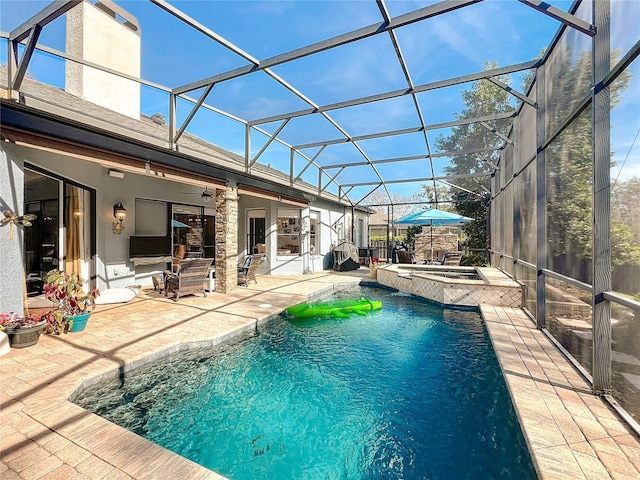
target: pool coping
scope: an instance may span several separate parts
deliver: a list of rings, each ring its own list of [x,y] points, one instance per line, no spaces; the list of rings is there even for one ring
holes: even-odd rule
[[[365,275],[361,272],[347,272],[353,276],[325,273],[302,277],[260,277],[259,283],[229,295],[209,294],[206,299],[186,296],[177,303],[147,291],[128,304],[102,307],[96,310],[84,334],[55,337],[43,336],[37,345],[0,357],[0,378],[3,388],[0,394],[1,413],[5,421],[0,428],[0,475],[3,479],[28,478],[164,479],[168,478],[219,479],[225,478],[83,409],[67,400],[83,385],[93,382],[102,375],[113,375],[114,369],[126,370],[159,356],[159,352],[183,349],[185,345],[219,344],[239,335],[253,332],[291,304],[320,297],[334,290],[356,285]],[[640,478],[640,449],[638,442],[598,398],[584,392],[585,384],[566,360],[546,338],[541,338],[524,321],[522,311],[497,307],[483,308],[483,314],[503,371],[533,459],[540,478],[596,478],[590,472],[608,474],[597,478]],[[558,393],[550,400],[556,387],[562,394],[587,395],[581,402],[598,412],[599,430],[583,417],[588,415],[571,404],[564,407],[564,416],[555,418],[548,405],[565,401]],[[562,379],[547,376],[546,385],[520,364],[535,370],[530,364],[540,352],[546,356],[536,364],[559,362],[553,370],[563,373]],[[568,451],[583,475],[569,477],[558,474]],[[538,412],[528,401],[533,384],[546,402]],[[543,423],[549,418],[561,430],[564,442]],[[565,416],[583,415],[571,423]],[[514,353],[516,345],[525,349],[525,353]],[[511,339],[515,332],[525,340]],[[529,346],[530,337],[535,337],[535,343]],[[522,356],[512,365],[516,354]]]
[[[578,479],[640,478],[640,440],[609,403],[616,401],[593,395],[587,381],[563,354],[532,321],[522,309],[481,305],[480,309],[505,380],[533,461],[540,479]]]

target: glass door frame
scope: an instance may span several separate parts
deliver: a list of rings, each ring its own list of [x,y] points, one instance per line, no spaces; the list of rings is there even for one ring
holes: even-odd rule
[[[58,182],[58,218],[62,220],[58,224],[58,251],[57,255],[58,269],[64,271],[66,258],[66,232],[69,225],[69,217],[66,199],[67,186],[74,186],[88,193],[88,205],[84,210],[87,215],[84,219],[84,233],[89,236],[88,241],[85,237],[83,244],[84,250],[81,259],[81,271],[88,274],[82,277],[85,282],[84,289],[93,289],[96,285],[96,268],[95,263],[97,248],[97,217],[96,190],[73,180],[69,179],[38,166],[25,162],[24,169],[49,178]],[[25,191],[24,196],[24,207],[26,212],[27,202],[27,196]],[[26,263],[26,255],[23,251],[23,257]]]
[[[188,204],[184,203],[173,202],[168,204],[169,214],[169,224],[168,228],[171,236],[171,242],[172,254],[175,258],[177,245],[183,245],[179,240],[184,239],[185,250],[184,254],[185,258],[213,258],[215,257],[215,239],[216,235],[215,226],[215,220],[216,216],[215,209],[205,206]],[[191,220],[181,221],[174,217],[177,215],[194,215],[198,218],[195,219],[196,225],[191,225]],[[196,236],[200,236],[200,243],[198,251],[193,250],[195,243],[188,241],[190,236],[192,241]],[[189,232],[180,232],[179,229],[188,227],[174,226],[174,220],[189,226]],[[213,224],[212,233],[212,238],[209,238],[207,227],[211,227]],[[209,257],[206,254],[212,250],[213,255]],[[197,230],[192,233],[191,230]]]

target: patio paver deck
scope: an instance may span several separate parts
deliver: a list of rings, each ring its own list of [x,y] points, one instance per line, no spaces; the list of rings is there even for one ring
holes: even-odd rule
[[[67,400],[82,385],[120,369],[125,369],[188,343],[216,344],[243,332],[250,332],[286,307],[340,287],[354,284],[369,274],[368,268],[353,272],[323,272],[302,276],[258,276],[259,282],[229,294],[210,293],[207,297],[184,297],[177,303],[151,291],[143,291],[131,303],[98,306],[85,332],[56,337],[42,335],[37,345],[24,349],[15,349],[0,358],[0,456],[0,478],[5,479],[218,479],[222,477],[74,405]],[[543,479],[640,478],[640,444],[602,400],[589,394],[587,385],[562,356],[518,309],[484,307],[483,313],[537,467]]]
[[[506,380],[519,421],[541,480],[554,479],[580,480],[585,479],[640,479],[640,441],[631,429],[619,419],[617,413],[601,398],[590,393],[590,386],[563,355],[533,323],[522,310],[504,307],[481,306],[481,311],[504,376]]]

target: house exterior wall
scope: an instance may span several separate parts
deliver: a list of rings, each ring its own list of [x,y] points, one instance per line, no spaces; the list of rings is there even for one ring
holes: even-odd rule
[[[199,188],[155,177],[124,172],[124,178],[116,178],[109,175],[109,169],[95,162],[5,142],[1,145],[2,162],[2,205],[21,213],[24,202],[24,163],[40,168],[56,177],[70,181],[95,192],[96,208],[95,255],[92,260],[96,286],[102,290],[133,285],[152,286],[152,275],[162,273],[167,267],[166,263],[134,266],[129,257],[129,237],[133,235],[148,235],[148,230],[136,232],[136,224],[145,225],[148,220],[136,222],[138,199],[153,200],[159,202],[201,206],[199,195],[185,197],[185,189],[198,193]],[[216,231],[216,253],[223,245],[226,250],[226,257],[234,259],[225,266],[235,272],[235,256],[242,257],[246,253],[246,211],[252,208],[265,208],[267,230],[266,235],[267,261],[258,273],[300,275],[306,272],[317,272],[326,268],[331,249],[341,238],[339,232],[345,232],[343,206],[322,200],[314,202],[307,208],[301,210],[301,217],[308,220],[311,210],[318,214],[318,251],[310,254],[308,239],[304,238],[300,255],[277,256],[277,208],[296,208],[276,201],[243,195],[237,206],[227,205],[229,198],[225,198],[225,232]],[[0,232],[2,268],[9,273],[0,280],[6,284],[0,293],[3,311],[22,311],[22,286],[15,278],[22,278],[23,252],[23,240],[20,228],[15,228],[16,237],[10,243],[8,239],[8,227],[3,227]],[[112,233],[113,205],[120,201],[127,210],[123,233],[119,234]],[[235,279],[230,276],[216,281],[216,288],[235,288]],[[153,221],[168,225],[169,217],[168,208]],[[217,189],[217,193],[225,191]]]
[[[17,204],[22,212],[24,186],[23,175],[23,166],[25,162],[41,168],[57,176],[70,180],[96,192],[96,254],[94,258],[96,281],[96,285],[99,289],[116,288],[132,285],[152,285],[151,275],[160,273],[168,267],[165,263],[135,267],[129,259],[129,236],[134,235],[145,235],[149,232],[136,232],[136,199],[142,198],[174,203],[199,205],[199,195],[185,196],[183,192],[191,189],[195,193],[199,193],[201,189],[152,176],[138,175],[126,172],[123,179],[108,176],[108,169],[96,163],[81,160],[68,156],[11,144],[5,142],[0,147],[3,156],[6,156],[9,165],[13,162],[19,170],[19,178],[14,187],[19,196]],[[113,216],[113,205],[120,201],[127,210],[127,217],[124,222],[125,230],[117,236],[112,232]],[[2,171],[2,203],[9,203],[5,198],[5,191],[10,192],[10,188],[5,188],[4,182],[16,174],[6,175]],[[154,221],[168,224],[168,212]],[[4,227],[0,232],[0,240],[4,241]],[[20,256],[19,270],[20,278],[22,269],[22,260]],[[4,243],[1,243],[3,256],[5,251]],[[20,255],[22,255],[22,241],[20,241]],[[22,290],[18,297],[22,298]]]
[[[2,273],[0,277],[0,313],[14,312],[19,314],[23,313],[23,282],[18,280],[23,278],[24,249],[23,233],[23,227],[13,226],[13,239],[10,238],[11,225],[5,224],[0,229],[0,269]],[[21,156],[7,151],[3,142],[0,146],[0,212],[6,210],[19,214],[23,214],[24,196],[24,183],[23,160]]]
[[[72,8],[67,14],[67,52],[82,59],[140,78],[140,48],[141,42],[139,30],[135,31],[104,11],[85,1]],[[73,62],[66,62],[65,79],[66,91],[88,101],[136,119],[140,118],[140,85],[136,82],[119,77],[115,75]]]
[[[301,208],[301,217],[303,224],[310,225],[310,212],[318,213],[319,221],[319,229],[316,233],[319,243],[318,251],[310,253],[308,234],[302,231],[301,250],[299,255],[277,255],[277,221],[279,208],[296,209],[297,207],[276,201],[269,200],[248,195],[242,195],[239,204],[238,241],[239,258],[248,254],[247,247],[247,216],[249,211],[256,209],[264,209],[266,226],[265,239],[265,245],[268,262],[262,264],[258,272],[262,274],[287,275],[298,275],[308,272],[316,272],[325,269],[331,249],[344,237],[339,237],[339,231],[344,232],[343,221],[344,221],[343,206],[328,202],[318,201],[311,202],[308,208]]]
[[[345,208],[344,211],[344,235],[340,240],[344,239],[352,242],[361,248],[367,247],[369,236],[369,213],[357,209]],[[363,222],[360,224],[359,220]]]

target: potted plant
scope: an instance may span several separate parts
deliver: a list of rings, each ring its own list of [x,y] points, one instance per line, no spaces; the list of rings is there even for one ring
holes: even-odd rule
[[[39,336],[46,324],[45,320],[42,319],[40,315],[30,315],[20,316],[11,312],[7,314],[0,314],[0,331],[2,331],[8,336],[10,348],[22,348],[34,345],[38,342]]]
[[[44,316],[47,322],[46,333],[55,334],[83,331],[88,320],[95,306],[95,299],[99,294],[97,287],[87,294],[84,294],[82,277],[74,273],[68,274],[55,269],[48,272],[46,276],[44,289],[46,298],[56,304],[56,308]]]

